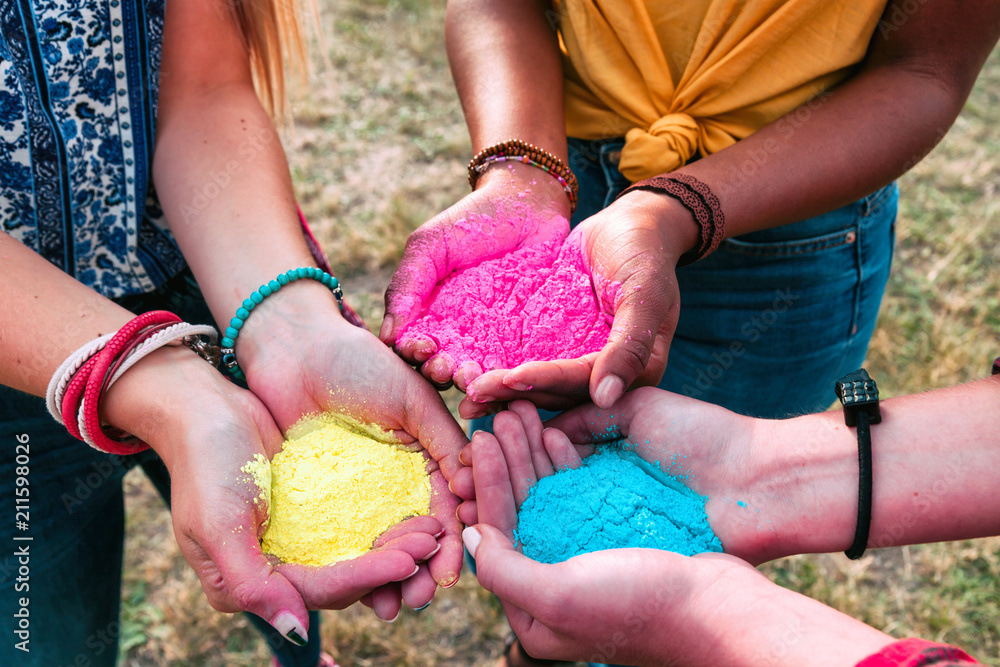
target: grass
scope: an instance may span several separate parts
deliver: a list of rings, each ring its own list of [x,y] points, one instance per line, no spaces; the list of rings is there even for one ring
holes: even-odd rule
[[[321,5],[327,66],[319,58],[308,93],[295,104],[296,127],[286,143],[301,205],[343,279],[349,299],[375,329],[382,318],[382,295],[409,231],[465,194],[464,166],[471,149],[443,49],[443,3],[408,0],[325,0]],[[936,150],[901,180],[902,194],[894,268],[867,363],[885,397],[964,382],[988,373],[988,362],[1000,352],[1000,201],[997,190],[1000,179],[1000,50],[992,55],[961,117]],[[876,551],[853,563],[838,555],[801,556],[770,563],[763,568],[776,582],[817,598],[898,637],[915,635],[960,644],[986,663],[1000,663],[1000,538]],[[131,666],[185,665],[195,667],[266,665],[269,653],[245,619],[213,612],[174,543],[168,513],[140,473],[127,476],[128,524],[121,630],[121,664]],[[440,591],[431,607],[419,613],[405,611],[397,622],[388,626],[362,607],[324,614],[324,645],[345,666],[491,666],[498,656],[507,625],[496,601],[466,575],[453,590]]]

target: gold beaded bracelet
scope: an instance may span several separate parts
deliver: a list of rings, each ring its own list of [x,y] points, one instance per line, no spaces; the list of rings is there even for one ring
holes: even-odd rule
[[[544,150],[526,142],[516,139],[511,139],[488,147],[480,151],[470,162],[468,166],[469,184],[474,191],[479,178],[491,164],[508,161],[516,161],[538,167],[555,178],[562,186],[569,199],[571,212],[576,211],[579,187],[575,175],[559,158]]]

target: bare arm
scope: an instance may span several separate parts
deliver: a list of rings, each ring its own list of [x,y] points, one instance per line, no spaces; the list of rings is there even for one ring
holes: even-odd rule
[[[726,149],[681,169],[710,185],[719,197],[726,216],[728,236],[794,222],[843,206],[892,181],[913,166],[943,137],[962,109],[983,64],[1000,35],[1000,6],[987,0],[924,3],[897,27],[892,18],[903,3],[891,2],[873,36],[862,69],[843,84]]]
[[[543,0],[491,0],[484,2],[465,0],[451,0],[448,4],[446,20],[446,44],[452,72],[462,104],[475,153],[489,145],[512,138],[517,138],[541,147],[565,161],[567,157],[560,57],[553,27],[549,20],[553,15],[550,3]]]
[[[880,547],[973,538],[1000,534],[1000,515],[995,490],[1000,487],[1000,384],[1000,375],[954,387],[882,401],[882,423],[872,426],[873,472],[873,505],[869,547]],[[783,421],[759,422],[753,438],[763,450],[775,454],[770,464],[758,471],[762,491],[781,499],[776,523],[788,528],[776,531],[773,557],[794,553],[846,550],[851,544],[856,520],[858,485],[857,439],[855,430],[845,426],[841,412],[835,411]]]
[[[219,325],[224,328],[242,301],[261,284],[292,268],[315,265],[301,232],[289,170],[277,131],[254,92],[247,49],[229,3],[216,1],[179,3],[167,13],[153,177],[172,231],[194,273]],[[299,281],[277,292],[248,322],[237,341],[237,355],[242,366],[252,367],[257,349],[280,334],[279,306],[322,312],[344,326],[329,291],[314,281]]]

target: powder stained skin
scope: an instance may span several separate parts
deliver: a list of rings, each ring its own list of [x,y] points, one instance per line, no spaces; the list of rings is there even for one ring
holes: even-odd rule
[[[263,550],[291,563],[320,566],[359,556],[370,550],[374,542],[384,531],[407,517],[429,514],[430,485],[424,456],[372,438],[354,427],[327,414],[312,429],[298,428],[299,436],[285,441],[282,451],[271,460],[270,520],[262,540]]]
[[[457,366],[473,360],[485,371],[513,368],[525,362],[539,360],[572,359],[601,350],[607,342],[611,328],[611,316],[601,312],[589,273],[584,268],[579,236],[574,234],[564,241],[559,238],[545,243],[524,247],[502,257],[453,273],[439,283],[420,317],[402,330],[398,342],[402,344],[419,337],[429,337],[437,343],[439,352],[449,355]]]
[[[690,556],[702,552],[722,552],[722,545],[711,529],[704,510],[705,499],[684,486],[680,481],[643,461],[634,452],[611,448],[605,449],[585,459],[581,468],[565,470],[539,480],[529,493],[518,514],[518,525],[515,536],[525,555],[539,562],[556,563],[584,553],[608,549],[634,547],[662,549]]]

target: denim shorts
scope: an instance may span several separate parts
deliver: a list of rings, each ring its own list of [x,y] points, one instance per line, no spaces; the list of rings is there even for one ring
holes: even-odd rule
[[[104,454],[71,437],[47,412],[44,400],[0,385],[0,504],[10,511],[0,525],[0,665],[52,667],[113,667],[118,657],[120,590],[125,520],[122,478],[132,468],[140,465],[165,500],[169,501],[169,478],[165,467],[153,450],[125,457]],[[133,312],[162,309],[174,312],[190,323],[214,323],[193,277],[186,271],[152,293],[117,300]],[[314,667],[319,658],[319,618],[315,612],[310,617],[310,643],[304,648],[293,645],[259,617],[248,615],[285,667]],[[24,516],[15,517],[16,497],[25,497],[17,477],[27,480],[28,500]]]

